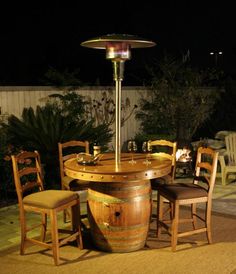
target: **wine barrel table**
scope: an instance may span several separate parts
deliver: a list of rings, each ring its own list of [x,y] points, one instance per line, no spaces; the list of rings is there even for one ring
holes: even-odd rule
[[[121,161],[117,168],[115,164],[115,154],[108,153],[103,155],[96,166],[86,166],[78,164],[77,159],[70,159],[65,162],[65,173],[72,178],[89,181],[88,198],[87,206],[91,235],[95,246],[101,250],[112,252],[128,252],[138,250],[144,247],[148,233],[151,209],[151,192],[150,179],[161,177],[167,175],[171,170],[171,161],[151,154],[147,160],[147,155],[143,154],[132,154],[127,153],[121,154]]]

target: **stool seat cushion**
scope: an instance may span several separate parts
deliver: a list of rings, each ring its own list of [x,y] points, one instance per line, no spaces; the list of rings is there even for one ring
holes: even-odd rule
[[[72,178],[68,176],[64,176],[62,179],[62,183],[63,185],[66,189],[75,191],[84,190],[88,188],[89,182],[87,181],[80,180]]]
[[[159,185],[157,188],[158,192],[165,197],[169,197],[169,198],[177,200],[197,198],[203,197],[207,197],[208,195],[208,193],[206,189],[205,188],[195,184],[180,183],[177,183],[173,184],[167,184]]]
[[[151,188],[154,190],[157,190],[159,184],[160,185],[172,183],[172,177],[169,175],[167,175],[159,178],[153,179],[150,180],[151,184]]]
[[[30,194],[25,197],[24,196],[23,203],[26,205],[35,206],[40,208],[53,209],[61,206],[69,202],[79,198],[78,194],[72,191],[64,190],[44,190],[46,191],[42,191]]]

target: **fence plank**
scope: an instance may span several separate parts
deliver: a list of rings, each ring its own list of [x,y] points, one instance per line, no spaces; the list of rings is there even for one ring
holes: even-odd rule
[[[0,101],[1,113],[2,115],[7,114],[11,115],[12,114],[18,117],[21,117],[23,108],[27,108],[31,107],[35,110],[37,105],[41,106],[45,105],[46,100],[49,95],[55,93],[63,94],[65,92],[52,87],[40,87],[42,86],[34,87],[20,87],[10,86],[6,87],[2,86],[4,87],[0,87]],[[125,113],[123,109],[121,112],[121,116],[123,115],[128,116],[134,105],[138,105],[138,102],[140,98],[140,94],[145,94],[146,90],[142,87],[122,87],[122,103],[124,103],[127,98],[130,102],[130,107],[125,108],[126,112]],[[114,87],[82,87],[75,91],[86,98],[90,97],[92,101],[94,99],[100,101],[104,92],[110,95],[115,102],[115,91]],[[134,111],[121,129],[121,144],[134,137],[139,130],[139,122],[135,118],[135,114]],[[110,145],[114,147],[114,138]],[[111,129],[115,130],[115,125],[113,124]]]

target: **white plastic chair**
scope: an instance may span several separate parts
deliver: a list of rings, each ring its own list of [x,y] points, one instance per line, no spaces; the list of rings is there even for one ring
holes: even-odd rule
[[[236,174],[236,133],[232,133],[225,137],[226,148],[226,152],[222,155],[219,156],[220,166],[221,164],[221,169],[222,185],[225,185],[230,182],[228,180],[228,175],[232,174]]]

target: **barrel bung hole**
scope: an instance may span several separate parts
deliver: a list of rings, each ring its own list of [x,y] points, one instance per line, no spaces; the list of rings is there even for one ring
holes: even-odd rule
[[[116,217],[119,217],[120,216],[120,212],[116,211],[115,214]]]

